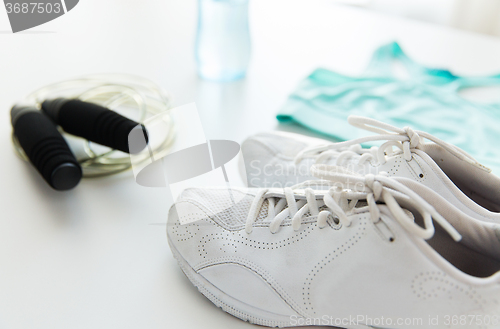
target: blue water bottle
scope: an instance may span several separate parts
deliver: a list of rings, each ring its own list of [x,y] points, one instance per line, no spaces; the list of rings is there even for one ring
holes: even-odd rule
[[[246,73],[250,57],[250,39],[248,21],[248,0],[198,0],[199,4],[199,9],[198,28],[196,42],[196,59],[198,67],[198,73],[204,79],[222,82],[236,80],[244,77]]]

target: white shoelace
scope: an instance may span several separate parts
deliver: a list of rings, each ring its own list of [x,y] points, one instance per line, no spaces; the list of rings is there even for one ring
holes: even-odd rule
[[[315,156],[317,165],[323,163],[332,157],[336,157],[335,165],[341,166],[343,161],[359,155],[358,165],[364,165],[367,161],[376,160],[378,165],[386,163],[386,157],[395,154],[392,147],[396,147],[402,153],[406,161],[410,161],[412,158],[411,150],[418,149],[424,143],[423,138],[427,139],[439,145],[458,158],[479,168],[487,172],[491,172],[491,170],[477,162],[474,158],[464,151],[457,147],[441,140],[425,132],[411,129],[409,126],[402,129],[376,120],[364,117],[352,115],[348,117],[348,122],[352,125],[359,128],[379,134],[379,135],[364,137],[348,141],[311,147],[304,150],[297,155],[295,159],[296,164],[306,157]],[[369,149],[363,149],[360,144],[362,143],[386,140],[379,148],[374,146]]]
[[[302,223],[303,216],[308,212],[317,218],[318,227],[323,228],[327,226],[327,221],[330,216],[336,216],[342,225],[348,227],[352,224],[348,216],[352,211],[358,200],[366,200],[371,219],[376,224],[381,218],[379,207],[376,202],[383,201],[395,219],[409,232],[423,239],[431,239],[435,231],[433,221],[438,222],[450,235],[456,241],[460,241],[462,235],[429,204],[412,190],[400,183],[388,177],[377,175],[358,176],[350,174],[342,168],[323,165],[313,165],[311,169],[312,174],[321,179],[325,179],[342,186],[338,186],[322,192],[323,199],[317,199],[314,189],[308,188],[304,189],[305,199],[298,197],[291,188],[284,188],[284,197],[276,197],[273,193],[268,194],[269,189],[262,189],[256,196],[250,208],[246,222],[245,229],[249,235],[252,231],[263,203],[267,199],[269,203],[267,219],[270,223],[269,228],[272,233],[277,233],[284,219],[290,215],[292,227],[295,231],[299,230]],[[423,221],[423,228],[414,222],[414,218],[408,216],[394,197],[404,197],[408,203],[421,214]],[[325,210],[319,211],[322,206],[326,206]],[[274,199],[280,199],[277,203]]]

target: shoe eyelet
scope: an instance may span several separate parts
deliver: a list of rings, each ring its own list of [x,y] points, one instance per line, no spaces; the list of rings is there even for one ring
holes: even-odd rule
[[[336,230],[338,230],[343,227],[342,226],[342,225],[339,218],[337,216],[333,216],[331,213],[328,217],[327,222],[328,225],[332,228]]]

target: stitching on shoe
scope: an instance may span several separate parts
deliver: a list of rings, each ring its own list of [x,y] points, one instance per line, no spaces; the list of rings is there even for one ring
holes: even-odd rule
[[[409,161],[403,160],[401,160],[401,162],[406,164],[406,167],[411,176],[413,177],[415,181],[420,182],[422,182],[426,180],[427,179],[427,175],[422,167],[422,165],[417,161],[415,157],[412,157],[412,160],[409,160],[411,161],[415,160],[415,161],[420,168],[421,168],[422,172],[424,175],[424,177],[422,178],[416,175],[416,174],[413,169],[409,164]]]
[[[394,163],[392,168],[389,170],[388,174],[392,176],[395,176],[400,169],[401,165],[401,159],[394,159]]]
[[[362,217],[359,222],[358,231],[346,242],[331,252],[326,256],[319,262],[314,267],[309,273],[304,282],[302,294],[303,301],[305,309],[308,315],[311,311],[314,316],[316,313],[310,299],[310,291],[311,285],[314,279],[319,272],[327,265],[336,259],[345,252],[353,246],[359,242],[365,233],[367,221],[366,217]]]
[[[235,246],[233,242],[238,243],[242,245],[256,249],[263,250],[272,250],[281,248],[292,244],[298,242],[307,236],[316,226],[314,222],[313,225],[308,225],[305,229],[298,232],[294,232],[294,235],[290,237],[284,238],[275,242],[260,241],[237,235],[233,231],[233,238],[229,237],[229,233],[226,233],[226,237],[223,236],[224,233],[214,233],[204,235],[200,239],[200,245],[198,246],[199,256],[205,258],[208,254],[205,249],[207,242],[223,239],[227,240],[229,245],[230,242],[233,247],[234,245],[235,252],[237,252],[237,246]],[[225,252],[227,251],[220,249]]]
[[[413,279],[411,285],[411,289],[416,297],[425,301],[426,300],[439,297],[441,295],[450,295],[450,293],[457,293],[473,301],[479,308],[483,308],[487,303],[479,293],[475,289],[468,285],[464,285],[453,282],[444,272],[422,272]],[[448,298],[452,299],[452,295]],[[435,285],[435,287],[431,286]]]
[[[207,234],[201,237],[200,242],[199,240],[198,250],[199,256],[204,258],[205,259],[207,255],[208,257],[208,253],[205,248],[205,247],[210,241],[221,240],[225,240],[227,244],[227,246],[231,245],[232,246],[231,251],[237,252],[239,246],[235,245],[236,240],[232,238],[226,233],[226,236],[224,237],[224,233],[210,233],[212,234]],[[220,249],[220,252],[226,253],[230,250],[225,250],[226,244],[225,245],[224,243]],[[234,232],[233,235],[234,237]]]
[[[249,314],[239,310],[228,304],[224,302],[218,297],[213,294],[200,283],[183,264],[178,257],[181,257],[174,251],[174,258],[176,258],[178,263],[182,270],[193,284],[198,288],[198,290],[212,302],[226,312],[243,320],[251,323],[258,324],[271,327],[282,327],[290,325],[288,322],[268,320],[264,319],[258,318]]]
[[[199,230],[199,224],[197,223],[190,223],[193,225],[181,225],[179,221],[176,221],[173,226],[171,230],[173,235],[174,233],[176,237],[179,242],[183,241],[187,241],[193,238],[196,236]],[[193,227],[191,226],[196,226],[197,228],[194,232],[189,230],[188,227]]]
[[[272,276],[271,274],[264,269],[258,265],[246,259],[236,256],[230,256],[228,257],[219,257],[206,262],[201,263],[193,268],[197,273],[203,269],[213,266],[223,264],[237,264],[245,267],[251,270],[262,278],[280,297],[280,298],[296,312],[303,317],[304,312],[301,308],[299,304],[292,299]]]
[[[422,171],[422,175],[423,173],[424,177],[418,177],[416,178],[418,182],[422,182],[421,183],[426,181],[429,175],[428,176],[426,166],[424,161],[424,165],[421,165],[423,164],[419,161],[423,161],[420,156],[417,158],[418,157],[413,157],[413,160],[415,160],[419,166]],[[413,153],[416,155],[418,155],[419,154]]]
[[[227,264],[234,264],[242,266],[255,273],[265,281],[278,295],[291,309],[299,314],[302,314],[295,307],[288,302],[289,299],[294,305],[293,299],[288,296],[284,290],[272,277],[269,273],[262,268],[255,264],[251,262],[247,261],[249,263],[248,265],[241,262],[244,259],[239,259],[238,261],[234,261],[228,260],[217,263],[210,264],[196,270],[197,273],[203,269],[218,265]],[[259,273],[256,269],[261,270],[263,274]]]

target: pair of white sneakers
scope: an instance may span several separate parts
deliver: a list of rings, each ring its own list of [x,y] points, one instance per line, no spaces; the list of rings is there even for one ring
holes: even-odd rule
[[[298,135],[274,132],[255,135],[241,144],[249,183],[260,188],[243,189],[211,188],[185,190],[170,211],[167,230],[170,247],[182,270],[201,293],[226,312],[251,323],[273,327],[320,325],[349,328],[500,328],[500,179],[463,151],[428,134],[408,128],[400,129],[370,119],[351,116],[349,123],[380,135],[339,143],[331,143]],[[362,148],[359,143],[385,141],[380,147]]]

